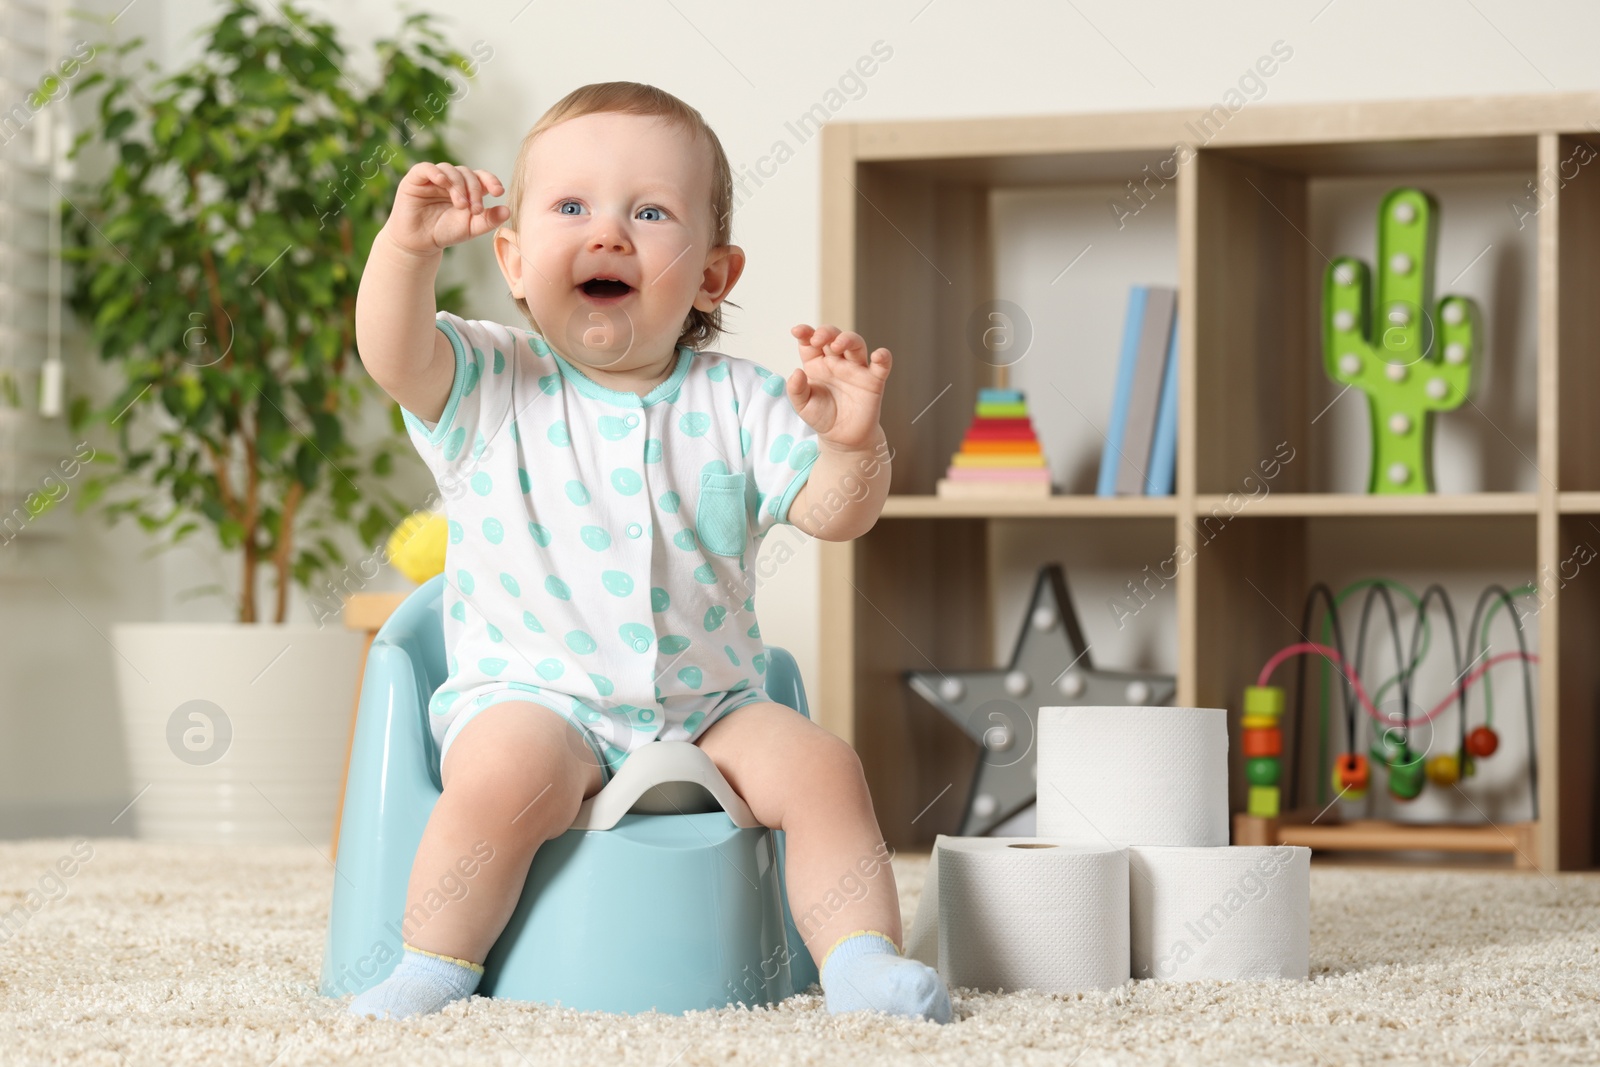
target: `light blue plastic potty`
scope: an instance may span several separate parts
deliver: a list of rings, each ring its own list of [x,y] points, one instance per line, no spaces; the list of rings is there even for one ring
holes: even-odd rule
[[[776,1002],[817,982],[817,971],[789,913],[784,880],[784,833],[762,827],[702,750],[689,742],[656,742],[630,755],[611,782],[583,804],[571,829],[538,848],[519,904],[487,959],[478,994],[627,1014],[653,1010],[669,1013]],[[368,656],[353,741],[320,992],[337,998],[364,991],[388,976],[401,957],[402,923],[411,865],[431,810],[440,796],[436,747],[426,717],[429,699],[447,675],[441,623],[443,575],[412,593],[376,634]],[[809,715],[803,686],[791,655],[769,645],[766,689],[772,699]],[[441,898],[470,890],[470,877],[441,888]]]

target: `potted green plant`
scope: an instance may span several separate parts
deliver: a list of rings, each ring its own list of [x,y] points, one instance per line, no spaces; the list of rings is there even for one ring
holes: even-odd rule
[[[376,41],[377,81],[364,85],[332,27],[284,2],[263,11],[248,0],[226,0],[194,62],[145,89],[119,63],[142,39],[100,44],[77,93],[99,87],[98,120],[74,140],[67,159],[99,146],[102,178],[71,183],[61,206],[68,300],[101,360],[119,365],[123,385],[104,405],[74,395],[68,419],[77,433],[101,423],[117,443],[98,450],[108,466],[86,479],[76,510],[97,506],[112,524],[131,515],[164,552],[202,529],[240,563],[235,623],[117,623],[111,635],[135,784],[159,783],[134,806],[148,836],[326,840],[340,781],[361,637],[324,623],[285,625],[290,587],[349,589],[373,573],[353,570],[344,545],[375,546],[412,508],[383,489],[397,456],[410,454],[397,410],[363,372],[355,346],[354,305],[362,265],[404,173],[417,161],[454,158],[442,135],[450,108],[493,51],[480,41],[470,58],[449,47],[424,14],[409,15],[396,38]],[[389,403],[392,434],[363,450],[350,433],[368,397]],[[275,577],[275,605],[265,613],[257,604],[258,576]],[[458,305],[458,286],[439,293],[440,307]]]

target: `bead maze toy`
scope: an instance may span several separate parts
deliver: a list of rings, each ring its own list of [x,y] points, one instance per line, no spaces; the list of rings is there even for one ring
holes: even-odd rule
[[[1003,388],[980,388],[975,413],[945,475],[935,486],[938,497],[1002,496],[1045,497],[1051,496],[1051,475],[1032,425],[1023,391]]]
[[[1323,291],[1323,356],[1327,374],[1336,382],[1361,389],[1367,395],[1370,420],[1371,460],[1367,492],[1374,494],[1411,494],[1433,492],[1433,413],[1457,408],[1467,396],[1480,333],[1476,302],[1460,296],[1444,296],[1433,315],[1433,262],[1438,204],[1421,189],[1406,187],[1389,192],[1380,204],[1378,215],[1377,290],[1372,294],[1368,265],[1348,255],[1334,259],[1325,271]]]
[[[1326,585],[1318,582],[1308,594],[1299,632],[1311,633],[1317,600],[1324,601],[1322,640],[1296,642],[1274,654],[1244,693],[1241,740],[1249,789],[1246,810],[1234,817],[1235,844],[1297,844],[1336,849],[1430,849],[1470,852],[1514,852],[1516,866],[1532,866],[1533,827],[1538,817],[1538,786],[1532,663],[1513,596],[1535,594],[1531,583],[1510,592],[1495,584],[1485,589],[1477,601],[1462,650],[1454,607],[1442,586],[1430,585],[1420,598],[1399,582],[1378,578],[1353,583],[1336,597]],[[1505,826],[1426,825],[1365,819],[1344,822],[1334,801],[1361,802],[1381,776],[1391,798],[1402,803],[1414,801],[1429,784],[1438,789],[1459,788],[1500,745],[1493,723],[1492,668],[1508,661],[1521,662],[1532,821]],[[1413,698],[1411,678],[1427,652],[1432,630],[1428,607],[1435,602],[1448,621],[1455,682],[1438,703],[1423,712]],[[1378,602],[1385,608],[1398,672],[1370,695],[1363,679],[1369,617]],[[1298,779],[1309,754],[1297,750],[1307,737],[1305,671],[1307,656],[1322,657],[1324,677],[1322,713],[1313,730],[1317,743],[1315,796],[1308,798]],[[1457,705],[1453,750],[1429,755],[1417,750],[1413,731],[1436,720]],[[1360,589],[1367,589],[1354,658],[1347,653],[1337,605]],[[1505,606],[1515,619],[1517,651],[1490,656],[1489,631],[1495,612]],[[1286,716],[1286,691],[1270,683],[1277,666],[1299,656],[1295,704]],[[1392,589],[1409,600],[1416,613],[1408,657],[1403,652]],[[1480,685],[1485,707],[1483,723],[1471,726],[1468,692]],[[1398,712],[1379,711],[1389,689],[1398,689]],[[1361,751],[1362,722],[1369,722],[1367,749]],[[1341,700],[1329,701],[1329,685],[1336,687]],[[1330,759],[1329,740],[1343,748]]]

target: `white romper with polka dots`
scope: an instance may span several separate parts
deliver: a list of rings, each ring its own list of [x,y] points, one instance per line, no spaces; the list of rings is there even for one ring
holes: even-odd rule
[[[443,626],[449,673],[428,708],[441,763],[458,731],[484,706],[506,699],[532,700],[560,713],[591,743],[607,781],[630,751],[657,739],[693,740],[724,713],[767,696],[763,688],[766,658],[754,609],[755,562],[763,537],[787,512],[817,457],[816,435],[785,396],[784,378],[749,360],[679,346],[670,376],[644,396],[603,388],[529,330],[438,312],[435,322],[453,345],[456,375],[437,425],[401,409],[408,435],[436,479],[448,521]]]

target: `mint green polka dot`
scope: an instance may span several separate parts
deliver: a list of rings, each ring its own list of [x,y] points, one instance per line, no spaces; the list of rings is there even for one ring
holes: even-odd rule
[[[473,476],[470,483],[473,490],[480,496],[487,496],[492,490],[492,479],[486,471],[478,471]]]
[[[698,412],[686,412],[680,419],[678,425],[681,432],[690,437],[698,437],[704,435],[711,426],[711,418],[708,413]]]
[[[689,666],[681,669],[677,673],[677,677],[691,688],[697,688],[701,685],[702,679],[702,671],[697,667],[693,666]]]
[[[747,636],[752,638],[759,639],[761,635],[758,623],[751,625],[747,631]],[[747,611],[749,609],[747,604]]]
[[[509,425],[509,433],[513,441],[520,443],[520,435],[516,421],[512,421]]]
[[[491,624],[486,624],[487,633],[491,641],[497,643],[501,642],[503,638],[502,633],[498,628]]]
[[[501,351],[496,348],[493,351],[493,373],[498,374],[502,373],[505,363],[505,359]]]
[[[725,645],[724,648],[725,653],[733,666],[740,666],[740,661],[731,645]]]
[[[602,584],[607,591],[618,597],[625,597],[632,593],[634,586],[634,582],[631,576],[624,572],[616,570],[607,570],[602,573]]]
[[[476,434],[475,441],[471,454],[474,459],[480,457],[488,444],[481,431]]]
[[[795,447],[790,454],[788,463],[792,469],[799,470],[805,467],[813,461],[818,453],[818,446],[814,440],[806,440]]]
[[[707,563],[696,569],[693,573],[693,577],[698,581],[704,584],[712,584],[716,582],[716,576],[712,567]]]
[[[740,448],[741,456],[748,455],[753,439],[749,430],[741,427],[740,432]]]
[[[448,520],[449,539],[451,544],[460,544],[464,536],[464,530],[462,526],[454,520]]]
[[[562,600],[569,600],[571,596],[569,585],[554,575],[546,577],[545,588],[550,595]]]
[[[708,368],[706,372],[706,377],[711,380],[719,382],[726,379],[728,372],[727,364],[719,363]]]
[[[703,465],[701,469],[701,480],[704,481],[708,475],[727,475],[729,471],[726,463],[720,459],[712,459]]]
[[[793,445],[794,439],[792,435],[785,433],[777,436],[772,442],[769,448],[768,458],[771,462],[776,463],[784,461]]]
[[[545,632],[545,629],[536,617],[530,611],[525,611],[523,615],[523,621],[524,625],[530,632],[541,633]]]
[[[538,381],[538,386],[543,393],[547,395],[554,395],[560,391],[560,377],[559,373],[552,373],[552,374],[540,377]]]
[[[529,522],[529,528],[530,534],[540,547],[545,547],[549,545],[551,541],[551,534],[549,530],[541,524],[534,522]]]
[[[531,479],[526,469],[519,466],[518,471],[518,475],[521,491],[524,495],[531,491]]]
[[[614,691],[614,684],[607,676],[591,673],[588,675],[593,682],[599,695],[603,697],[611,695]]]
[[[669,513],[676,513],[680,505],[680,496],[675,492],[669,491],[661,496],[658,502],[662,509]]]
[[[457,601],[450,607],[450,615],[459,621],[465,621],[465,604],[461,601]]]
[[[785,387],[785,378],[775,375],[771,375],[764,379],[761,387],[767,394],[773,397],[778,397],[783,395]]]
[[[580,530],[580,538],[587,546],[596,551],[601,551],[609,547],[612,539],[607,531],[599,526],[587,525]]]
[[[605,439],[615,441],[625,438],[633,427],[621,417],[609,415],[601,415],[597,421],[598,430]]]
[[[502,585],[511,596],[520,596],[520,584],[514,576],[506,572],[501,572],[500,579]]]
[[[654,708],[640,707],[629,704],[619,705],[619,710],[626,714],[633,728],[640,730],[647,730],[652,729],[659,715]]]
[[[557,658],[547,658],[535,665],[535,670],[539,675],[547,680],[554,680],[564,673],[564,664]]]
[[[712,605],[706,612],[703,618],[704,629],[708,632],[714,631],[721,626],[727,614],[726,607],[719,605]]]
[[[632,495],[638,492],[642,488],[643,482],[638,472],[627,468],[620,468],[613,471],[611,477],[612,484],[617,491],[625,495]]]
[[[474,347],[474,359],[466,368],[465,380],[462,396],[470,396],[477,386],[481,375],[481,369],[482,353]]]
[[[566,422],[562,420],[557,420],[548,428],[546,436],[550,443],[558,447],[568,447],[571,441]]]
[[[663,455],[663,448],[661,440],[657,438],[648,438],[645,443],[643,451],[643,462],[648,463],[661,462]]]
[[[497,519],[491,516],[484,519],[482,525],[483,534],[490,543],[498,545],[502,542],[504,533],[502,523]]]
[[[662,612],[667,610],[670,604],[670,596],[665,588],[657,587],[652,587],[651,591],[652,609],[656,612]]]
[[[637,623],[625,623],[619,629],[619,633],[626,646],[636,652],[643,653],[649,651],[654,639],[654,631],[650,628]]]
[[[575,653],[582,654],[592,653],[597,648],[597,644],[592,636],[581,630],[574,630],[565,635],[565,640],[567,644]]]
[[[743,605],[744,609],[747,611],[754,611],[754,599],[753,594],[747,598]]]
[[[690,647],[691,642],[687,637],[680,635],[664,635],[659,640],[659,649],[663,654],[672,655],[679,653]]]
[[[463,594],[470,596],[474,590],[475,583],[472,574],[464,569],[459,569],[458,573],[457,586]]]
[[[456,691],[442,689],[435,692],[430,701],[430,712],[434,714],[443,714],[459,695]]]
[[[478,666],[481,671],[492,676],[496,676],[507,667],[508,662],[505,658],[493,657],[487,657],[479,660]]]
[[[749,688],[750,684],[749,679],[740,679],[737,683],[730,687],[729,692],[738,692]]]
[[[700,711],[692,714],[685,720],[683,725],[686,731],[692,734],[696,727],[705,719],[706,712]]]
[[[581,506],[589,503],[591,498],[588,491],[581,481],[575,479],[567,482],[565,487],[566,495],[573,504]]]
[[[695,548],[695,537],[694,533],[691,529],[685,528],[673,536],[673,543],[678,547],[686,551],[693,551]]]
[[[444,444],[443,453],[445,459],[453,461],[460,454],[466,438],[466,431],[464,427],[458,427],[447,436]]]
[[[765,651],[752,655],[752,664],[756,669],[758,673],[765,673],[767,657]]]

